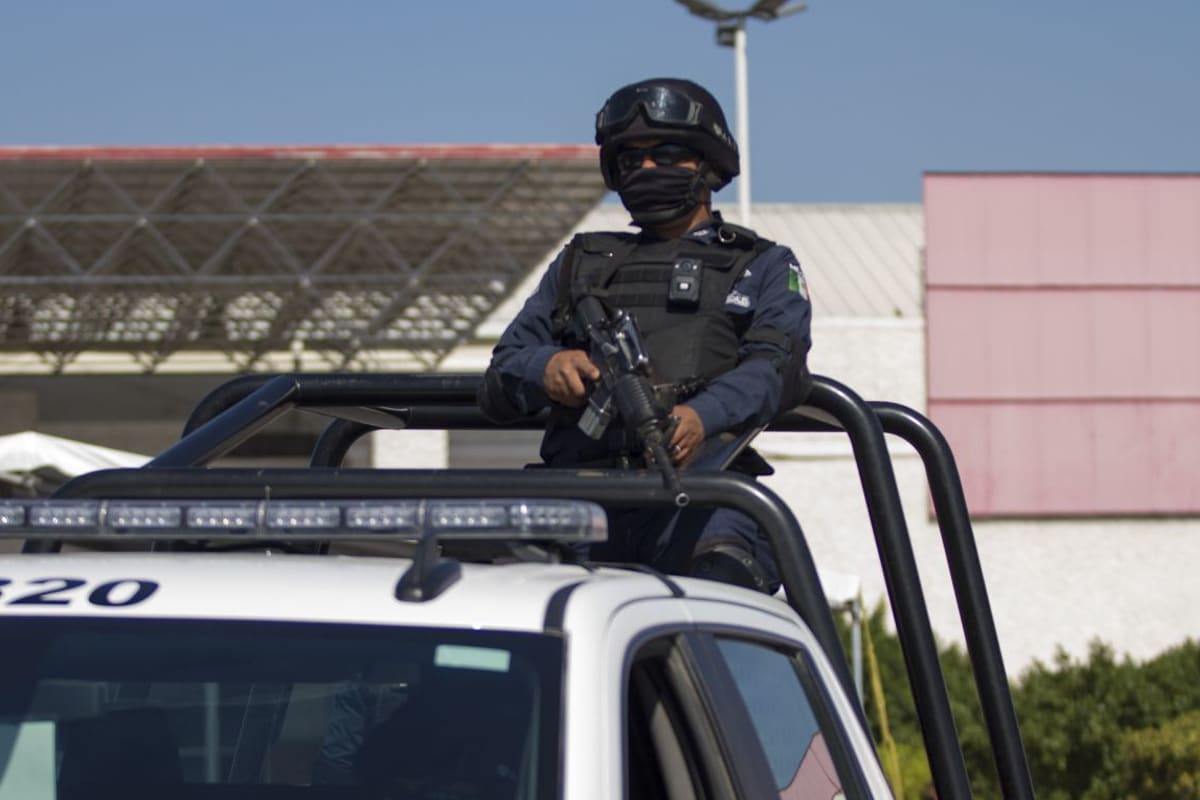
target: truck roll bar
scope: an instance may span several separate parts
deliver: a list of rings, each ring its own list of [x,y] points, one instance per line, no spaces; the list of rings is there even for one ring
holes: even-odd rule
[[[773,431],[845,431],[851,442],[936,787],[942,797],[970,797],[969,783],[895,478],[883,433],[899,435],[915,448],[923,460],[994,757],[1005,798],[1033,798],[1033,789],[962,487],[949,445],[931,422],[910,408],[892,403],[866,403],[842,383],[817,375],[806,402],[772,422]],[[231,450],[286,410],[296,408],[332,417],[312,453],[312,466],[336,467],[357,438],[376,429],[542,429],[544,415],[499,426],[485,419],[474,403],[479,375],[439,374],[352,374],[247,375],[223,383],[202,399],[189,416],[181,440],[151,461],[148,468],[198,466]],[[801,613],[825,648],[829,634],[807,599]],[[685,473],[685,487],[707,477]],[[840,673],[851,697],[848,669]]]

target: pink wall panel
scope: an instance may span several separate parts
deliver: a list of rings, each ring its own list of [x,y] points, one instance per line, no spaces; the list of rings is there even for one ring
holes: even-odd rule
[[[1031,269],[1036,251],[1036,214],[1020,182],[998,179],[981,192],[978,180],[947,176],[930,176],[925,179],[926,245],[926,279],[929,285],[950,284],[1003,284],[1017,279],[1016,268]]]
[[[1196,285],[1200,280],[1200,229],[1200,179],[1194,178],[1190,180],[1179,179],[1154,181],[1148,185],[1149,199],[1153,210],[1146,218],[1146,249],[1143,267],[1145,279],[1166,284]]]
[[[1036,179],[1028,188],[1026,199],[1033,213],[1033,233],[1036,243],[1034,251],[1028,255],[1029,264],[1013,264],[1013,283],[1025,285],[1086,283],[1088,270],[1096,264],[1092,245],[1081,247],[1080,242],[1088,242],[1092,234],[1091,203],[1092,193],[1086,184],[1075,181],[1048,182]],[[1003,220],[996,220],[997,225],[1003,226]]]
[[[1047,205],[1042,215],[1043,228],[1054,228],[1056,215],[1076,213],[1083,217],[1084,236],[1075,241],[1076,248],[1083,256],[1078,268],[1065,277],[1067,283],[1098,285],[1125,285],[1143,283],[1148,276],[1147,249],[1147,220],[1153,213],[1146,181],[1126,178],[1101,176],[1087,182],[1087,202],[1078,210],[1068,205]],[[1048,268],[1053,270],[1053,261],[1042,259]],[[1191,256],[1200,256],[1199,250]]]
[[[1200,175],[958,175],[926,176],[926,296],[930,418],[944,430],[954,446],[974,514],[1007,515],[1200,513]]]
[[[929,175],[925,181],[927,281],[932,285],[1194,285],[1200,283],[1200,176],[1071,175]]]
[[[1200,289],[986,290],[930,289],[926,298],[930,397],[939,399],[1092,398],[1200,398]]]
[[[1200,450],[1180,432],[1200,430],[1200,404],[1190,402],[1022,403],[961,404],[941,401],[930,403],[930,416],[946,436],[956,453],[969,507],[974,515],[985,516],[1200,514]]]

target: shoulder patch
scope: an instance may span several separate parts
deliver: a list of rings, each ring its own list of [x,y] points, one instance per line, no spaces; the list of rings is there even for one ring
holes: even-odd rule
[[[808,301],[809,295],[806,279],[798,263],[792,262],[788,264],[788,290],[798,293]]]
[[[736,306],[742,308],[749,308],[752,302],[748,296],[738,291],[733,290],[725,297],[725,304]]]

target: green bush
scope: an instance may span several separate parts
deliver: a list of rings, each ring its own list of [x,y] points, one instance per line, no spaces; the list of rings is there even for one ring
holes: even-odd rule
[[[1076,663],[1060,651],[1051,667],[1038,663],[1020,677],[1014,697],[1036,789],[1046,800],[1104,800],[1129,796],[1119,792],[1117,777],[1128,770],[1128,753],[1121,745],[1130,731],[1162,726],[1188,712],[1200,710],[1200,697],[1195,676],[1200,675],[1200,645],[1190,640],[1139,666],[1128,658],[1117,660],[1109,646],[1094,642],[1086,661]]]
[[[1052,666],[1037,663],[1023,675],[1015,693],[1015,700],[1035,785],[1046,800],[1072,800],[1085,797],[1094,780],[1112,767],[1117,741],[1124,729],[1141,723],[1137,700],[1136,669],[1130,662],[1116,663],[1110,648],[1097,644],[1092,647],[1087,663],[1074,664],[1063,651],[1058,653]]]
[[[922,800],[931,775],[919,722],[899,641],[887,628],[886,608],[880,603],[864,619],[864,636],[870,636],[875,649],[891,733],[896,742],[903,778],[904,800]],[[942,649],[940,656],[948,693],[972,779],[973,792],[979,797],[999,797],[999,785],[991,759],[990,746],[982,719],[968,658],[958,647]],[[868,688],[864,708],[877,744],[882,741],[878,711]],[[843,625],[843,633],[848,653],[848,628]],[[865,680],[869,688],[869,675]]]
[[[1114,800],[1182,800],[1200,797],[1200,711],[1189,711],[1160,726],[1126,732],[1119,741],[1116,769],[1108,786],[1105,796]]]
[[[1086,659],[1078,662],[1060,651],[1050,664],[1035,662],[1013,685],[1014,702],[1037,796],[1043,800],[1125,800],[1129,798],[1200,798],[1200,665],[1200,643],[1189,640],[1142,664],[1116,657],[1109,646],[1094,642]],[[901,757],[906,798],[918,798],[928,772],[919,725],[898,640],[888,631],[882,604],[870,613],[864,624],[874,644],[891,731]],[[959,647],[941,648],[940,659],[974,794],[982,798],[1001,797],[990,745],[981,714],[969,659]],[[865,706],[877,742],[881,741],[877,712],[868,691]],[[1153,785],[1138,783],[1143,775]]]

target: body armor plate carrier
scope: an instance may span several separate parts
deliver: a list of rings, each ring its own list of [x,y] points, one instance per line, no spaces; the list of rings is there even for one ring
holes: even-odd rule
[[[635,318],[649,353],[656,383],[677,386],[678,400],[694,394],[705,382],[737,365],[737,350],[750,316],[741,321],[724,311],[726,297],[750,261],[775,243],[757,237],[752,231],[725,223],[719,227],[720,242],[710,244],[689,239],[647,240],[633,233],[594,233],[577,235],[569,244],[560,263],[558,303],[554,313],[555,332],[571,344],[587,346],[570,338],[578,333],[571,325],[571,310],[585,293],[599,297],[608,307],[623,309]]]
[[[652,378],[663,407],[669,408],[700,391],[707,381],[737,366],[739,343],[755,339],[776,344],[790,352],[794,344],[783,331],[747,329],[751,314],[736,315],[725,312],[725,300],[751,260],[775,245],[747,229],[721,222],[717,229],[717,241],[708,243],[691,239],[653,240],[631,233],[590,233],[577,235],[567,246],[560,261],[557,301],[553,316],[554,336],[568,347],[588,348],[572,318],[572,310],[583,295],[597,296],[610,308],[621,308],[635,318],[651,360]],[[616,454],[635,456],[620,425],[613,425],[599,443],[584,436],[576,429],[579,411],[556,407],[541,454],[548,465],[605,464]],[[795,394],[785,385],[785,400]],[[792,384],[785,368],[785,384]],[[804,354],[798,356],[803,371]]]

